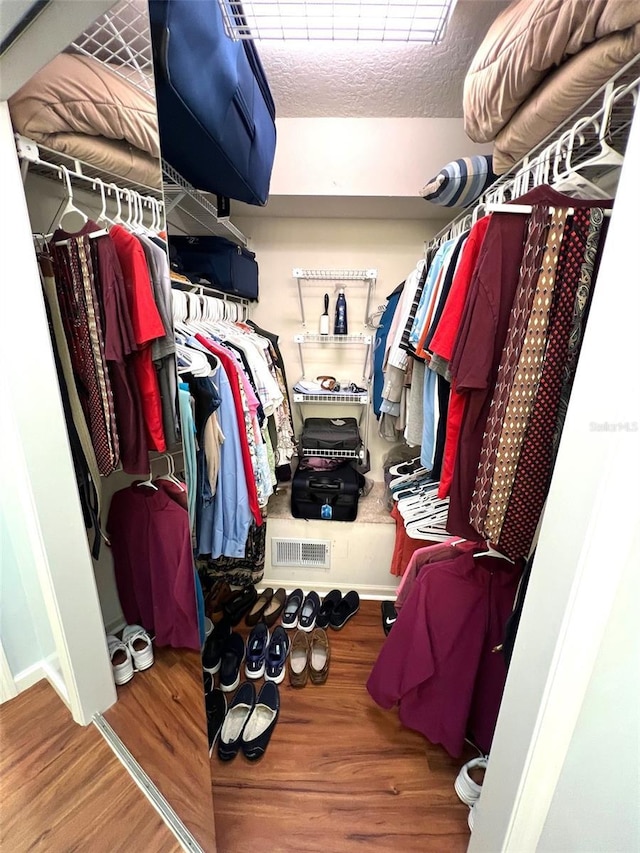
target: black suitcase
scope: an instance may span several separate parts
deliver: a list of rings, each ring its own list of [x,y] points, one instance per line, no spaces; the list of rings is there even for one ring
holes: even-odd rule
[[[291,507],[292,515],[296,518],[342,521],[356,521],[360,491],[366,480],[347,462],[336,469],[328,472],[320,472],[298,469],[292,478]]]
[[[222,237],[208,236],[195,237],[189,236],[169,237],[175,269],[188,275],[197,275],[210,281],[214,287],[226,293],[233,294],[251,300],[258,300],[258,265],[255,259],[255,254]]]
[[[301,444],[304,451],[315,450],[356,451],[361,448],[361,439],[357,420],[353,418],[307,418],[304,422],[301,440]]]

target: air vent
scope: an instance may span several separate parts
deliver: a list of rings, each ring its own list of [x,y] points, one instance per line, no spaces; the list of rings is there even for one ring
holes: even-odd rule
[[[305,567],[325,569],[330,569],[330,540],[313,540],[272,538],[272,567]]]

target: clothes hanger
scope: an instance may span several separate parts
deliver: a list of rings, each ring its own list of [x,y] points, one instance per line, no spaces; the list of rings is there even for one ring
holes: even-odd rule
[[[107,225],[114,224],[112,220],[107,217],[107,209],[105,185],[101,178],[96,178],[94,184],[94,188],[97,183],[100,191],[101,201],[101,210],[97,220],[98,224],[104,223]]]
[[[175,467],[173,457],[169,454],[164,454],[162,458],[166,458],[168,462],[168,473],[155,479],[162,479],[174,483],[183,493],[185,490],[184,485],[179,481],[175,475]]]
[[[152,474],[150,470],[148,480],[138,482],[137,485],[139,487],[143,486],[148,487],[158,492],[158,487],[153,483],[152,478]]]
[[[58,223],[58,228],[68,231],[72,233],[79,231],[88,222],[88,216],[73,203],[73,191],[69,171],[66,166],[62,165],[58,168],[60,168],[66,187],[68,197],[65,206],[62,211]],[[81,221],[79,225],[72,221],[65,225],[64,222],[66,216],[75,216],[79,217]]]
[[[122,217],[121,194],[122,190],[113,183],[106,184],[108,189],[113,189],[117,208],[116,216],[113,220],[113,224],[124,226],[125,223]]]
[[[487,543],[486,550],[476,553],[474,550],[473,554],[474,558],[488,556],[497,558],[502,559],[512,564],[515,562],[509,558],[505,555],[491,547],[491,545]]]

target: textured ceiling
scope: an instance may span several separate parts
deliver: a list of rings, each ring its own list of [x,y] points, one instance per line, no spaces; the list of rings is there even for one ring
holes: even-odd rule
[[[459,0],[442,43],[437,45],[351,43],[260,42],[259,50],[276,104],[277,114],[284,117],[457,117],[462,115],[462,90],[465,73],[477,48],[493,20],[507,4],[500,0]]]

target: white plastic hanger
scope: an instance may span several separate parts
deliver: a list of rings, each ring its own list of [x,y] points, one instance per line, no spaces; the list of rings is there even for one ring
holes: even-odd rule
[[[88,216],[73,203],[73,191],[69,171],[66,166],[62,165],[60,167],[66,187],[68,198],[58,222],[58,227],[71,233],[79,231],[88,222]],[[64,221],[66,216],[77,216],[81,220],[79,226],[75,221],[70,221],[65,224]]]
[[[113,224],[125,225],[122,215],[121,197],[120,195],[122,191],[113,183],[109,183],[111,184],[106,184],[107,188],[113,189],[117,208],[116,216],[113,220]]]
[[[148,487],[158,492],[158,487],[153,483],[152,478],[152,474],[150,470],[148,479],[144,481],[140,481],[137,485],[139,487],[143,486]]]
[[[168,462],[168,473],[160,476],[156,479],[162,479],[174,483],[183,493],[185,490],[184,484],[179,481],[175,475],[175,467],[173,457],[169,454],[164,454],[164,458],[166,458]]]
[[[502,559],[512,564],[514,561],[509,558],[505,555],[498,551],[494,549],[488,544],[486,550],[482,551],[478,553],[473,553],[474,558],[488,556],[497,558]]]

